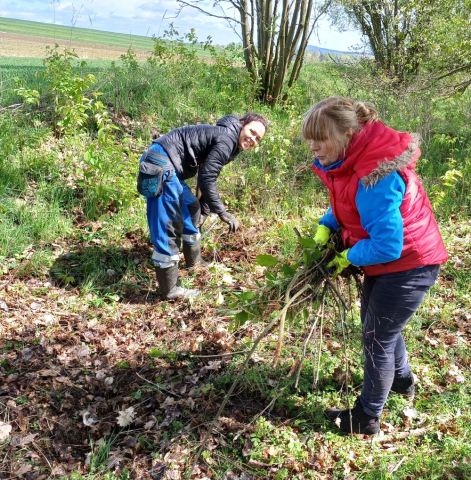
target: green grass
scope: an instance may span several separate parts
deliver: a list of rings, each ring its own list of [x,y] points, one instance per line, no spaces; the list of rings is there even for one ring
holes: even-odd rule
[[[125,49],[142,50],[151,52],[154,48],[154,42],[151,37],[125,34],[96,30],[71,26],[56,25],[31,21],[12,19],[0,17],[0,31],[8,33],[18,34],[43,37],[51,39],[52,45],[57,40],[65,40],[71,42],[77,42],[125,48]],[[204,57],[208,56],[203,49],[198,46],[195,48],[200,56]]]
[[[24,69],[28,69],[41,70],[44,66],[44,61],[42,58],[24,57],[0,57],[0,68],[5,69],[13,69],[17,68],[19,73]],[[90,70],[95,70],[95,71],[107,69],[111,66],[113,62],[120,64],[120,61],[116,62],[117,61],[98,59],[87,59],[85,63]],[[74,62],[78,68],[83,60],[77,60]]]

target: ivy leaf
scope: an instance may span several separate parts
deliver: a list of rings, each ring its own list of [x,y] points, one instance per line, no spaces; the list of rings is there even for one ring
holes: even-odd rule
[[[279,263],[279,260],[275,257],[271,255],[265,254],[261,254],[257,255],[256,260],[257,264],[262,265],[260,266],[270,267],[275,265]]]

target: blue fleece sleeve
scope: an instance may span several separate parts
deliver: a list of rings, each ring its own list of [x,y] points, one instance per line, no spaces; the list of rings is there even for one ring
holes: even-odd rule
[[[328,210],[324,216],[320,219],[319,224],[325,226],[334,232],[338,230],[339,226],[334,216],[331,205]]]
[[[405,192],[405,183],[402,178],[396,171],[382,179],[372,187],[365,188],[360,180],[356,198],[356,205],[359,212],[362,226],[371,238],[358,241],[349,251],[347,258],[356,266],[365,266],[397,260],[402,253],[404,236],[403,229],[403,221],[400,209]]]

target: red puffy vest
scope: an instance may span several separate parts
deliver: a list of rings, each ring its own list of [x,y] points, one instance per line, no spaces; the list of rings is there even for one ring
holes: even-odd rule
[[[396,131],[379,122],[364,124],[363,129],[352,139],[345,153],[346,159],[339,168],[325,171],[313,165],[312,169],[329,189],[330,201],[334,215],[342,230],[342,236],[345,247],[350,248],[360,240],[370,238],[361,225],[360,217],[355,201],[360,178],[366,188],[375,185],[377,181],[395,171],[399,173],[405,182],[406,190],[400,210],[403,218],[404,234],[403,250],[400,259],[391,262],[362,267],[367,275],[375,275],[398,272],[426,265],[435,265],[445,263],[448,258],[428,197],[414,170],[420,151],[418,144],[409,134]]]

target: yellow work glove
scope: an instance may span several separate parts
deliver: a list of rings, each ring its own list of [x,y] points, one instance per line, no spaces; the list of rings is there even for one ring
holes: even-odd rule
[[[340,273],[352,263],[347,259],[347,255],[349,250],[348,248],[347,250],[345,250],[340,253],[336,253],[335,257],[334,258],[327,266],[328,269],[333,269],[335,268],[333,275],[336,276]]]
[[[316,235],[315,233],[314,240],[318,246],[322,246],[326,245],[330,237],[331,231],[329,228],[324,225],[319,224],[317,228]]]

